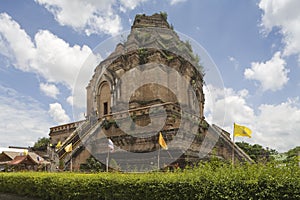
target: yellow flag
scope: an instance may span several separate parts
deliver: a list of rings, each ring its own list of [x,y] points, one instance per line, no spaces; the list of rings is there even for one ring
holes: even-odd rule
[[[56,146],[56,148],[60,148],[62,145],[61,141],[59,141]]]
[[[166,150],[168,149],[167,145],[160,131],[159,136],[159,140],[158,141],[161,147]]]
[[[234,136],[238,136],[247,137],[251,138],[252,131],[248,128],[244,126],[239,125],[235,123],[234,124]]]
[[[66,152],[71,152],[72,150],[72,143],[71,143],[64,148]]]
[[[28,155],[28,150],[26,148],[24,151],[24,155]]]

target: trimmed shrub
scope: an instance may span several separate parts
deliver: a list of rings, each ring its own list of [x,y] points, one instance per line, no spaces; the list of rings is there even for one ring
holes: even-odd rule
[[[166,199],[174,200],[178,199],[286,199],[300,199],[300,169],[297,167],[290,167],[271,165],[265,166],[257,164],[253,165],[246,165],[234,167],[224,164],[210,164],[204,163],[193,169],[175,172],[139,173],[132,173],[128,174],[118,173],[101,173],[93,174],[71,173],[53,173],[31,172],[7,173],[0,173],[0,193],[13,193],[22,196],[36,197],[40,199],[70,199],[74,200],[91,199]]]

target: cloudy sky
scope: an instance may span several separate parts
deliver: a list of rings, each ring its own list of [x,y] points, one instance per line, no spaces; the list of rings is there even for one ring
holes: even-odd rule
[[[141,13],[151,14],[162,11],[168,12],[168,20],[176,30],[188,36],[204,47],[216,65],[224,84],[224,88],[215,87],[207,81],[207,88],[215,94],[212,102],[207,101],[206,109],[207,119],[211,120],[211,104],[214,104],[214,117],[213,122],[232,132],[233,122],[245,125],[254,130],[252,139],[240,138],[236,140],[260,144],[283,152],[300,144],[300,91],[300,11],[300,0],[250,0],[246,1],[226,0],[124,0],[74,0],[70,1],[50,0],[14,1],[0,0],[0,147],[6,147],[10,145],[25,146],[33,145],[37,138],[47,136],[49,132],[49,127],[73,121],[72,102],[72,92],[76,78],[83,64],[96,46],[107,39],[129,30],[136,14]],[[225,91],[226,97],[218,95],[220,90]]]

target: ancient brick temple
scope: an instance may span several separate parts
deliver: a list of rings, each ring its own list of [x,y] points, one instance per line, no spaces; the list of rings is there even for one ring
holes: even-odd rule
[[[182,166],[196,162],[202,159],[210,159],[216,157],[226,160],[230,160],[234,148],[235,160],[245,160],[252,163],[250,158],[240,149],[231,142],[229,134],[215,125],[209,125],[204,118],[203,70],[199,63],[199,57],[195,55],[189,42],[182,41],[167,21],[164,13],[150,16],[142,15],[137,15],[126,41],[117,45],[115,51],[111,54],[96,67],[93,75],[86,89],[87,99],[87,115],[85,120],[50,128],[50,135],[53,146],[61,140],[62,146],[50,153],[56,166],[59,162],[68,169],[72,166],[73,170],[79,170],[80,166],[85,163],[90,156],[94,157],[111,168],[115,168],[125,171],[141,170],[142,171],[173,166]],[[168,150],[162,150],[158,142],[158,133],[161,133],[168,146]],[[108,138],[112,141],[115,147],[112,153],[108,147]],[[65,147],[72,142],[73,152],[66,152]],[[114,165],[110,164],[113,159]]]

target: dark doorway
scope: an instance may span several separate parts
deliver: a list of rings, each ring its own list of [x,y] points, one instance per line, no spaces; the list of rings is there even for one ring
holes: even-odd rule
[[[105,102],[103,104],[103,115],[107,115],[108,113],[108,104],[109,103]]]

